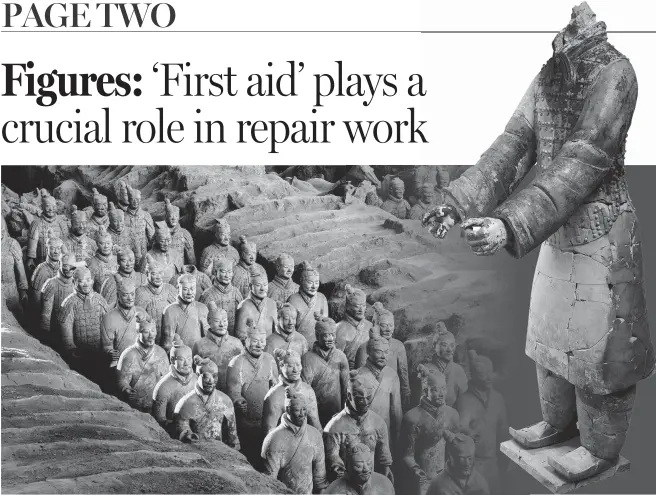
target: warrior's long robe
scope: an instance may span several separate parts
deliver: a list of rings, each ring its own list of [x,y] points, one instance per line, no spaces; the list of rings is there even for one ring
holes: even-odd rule
[[[83,234],[79,236],[75,235],[71,232],[62,239],[64,244],[64,251],[74,253],[77,260],[86,260],[93,257],[96,253],[97,249],[97,244],[91,237],[86,234]]]
[[[143,308],[134,306],[128,310],[119,306],[106,313],[102,319],[100,327],[100,334],[103,351],[111,362],[110,367],[116,367],[121,353],[135,342],[138,336],[136,312],[144,312]],[[112,357],[112,350],[118,351],[119,357]]]
[[[229,245],[227,246],[221,246],[215,243],[208,246],[203,250],[200,261],[199,269],[209,275],[211,275],[211,272],[214,262],[222,258],[226,258],[231,260],[234,266],[240,259],[239,254],[235,248]]]
[[[62,240],[68,236],[69,230],[69,220],[63,215],[56,215],[50,219],[43,216],[35,219],[30,226],[27,244],[27,258],[34,258],[37,264],[43,262],[47,257],[46,233],[49,229]]]
[[[360,372],[368,375],[379,384],[374,393],[371,401],[370,408],[381,416],[387,422],[390,441],[390,446],[394,452],[395,449],[403,415],[402,411],[400,391],[400,385],[398,376],[394,370],[387,365],[380,371],[368,362],[363,367],[359,368]]]
[[[101,293],[102,285],[107,278],[118,272],[118,262],[115,254],[110,254],[109,256],[105,256],[98,252],[96,252],[93,257],[90,257],[87,261],[87,266],[91,272],[94,283],[94,291]]]
[[[369,340],[369,332],[373,324],[364,318],[358,321],[349,315],[345,313],[343,319],[337,323],[336,347],[344,352],[348,360],[350,369],[356,369],[356,354],[361,345],[365,343]]]
[[[249,296],[240,303],[237,309],[235,324],[235,336],[241,340],[245,339],[247,332],[247,327],[246,323],[249,318],[260,328],[266,331],[267,336],[272,334],[278,320],[276,305],[274,301],[267,297],[258,301],[255,297]]]
[[[267,343],[265,349],[266,352],[273,355],[275,349],[292,350],[296,351],[301,356],[309,350],[307,340],[298,332],[294,330],[289,335],[285,335],[277,326],[273,333],[267,337]]]
[[[244,299],[248,297],[250,293],[251,270],[254,270],[260,273],[266,273],[263,267],[259,263],[254,263],[250,266],[245,264],[242,259],[233,267],[233,274],[232,285],[238,289]]]
[[[132,400],[126,400],[132,407],[141,411],[150,413],[153,401],[153,392],[160,379],[168,372],[169,362],[167,354],[160,346],[156,345],[149,349],[144,347],[141,343],[137,341],[122,352],[117,365],[118,390],[124,394],[130,388],[136,391],[136,397]]]
[[[116,250],[120,248],[128,248],[135,252],[137,248],[135,240],[130,229],[124,227],[121,232],[116,232],[111,226],[107,229],[113,241],[114,249]]]
[[[264,399],[262,426],[263,434],[266,435],[278,425],[285,411],[285,388],[290,387],[297,393],[301,394],[306,398],[307,416],[307,420],[308,424],[322,431],[322,426],[319,419],[316,396],[311,386],[301,380],[294,382],[288,382],[281,373],[278,383],[269,390]]]
[[[269,283],[268,290],[268,297],[274,300],[279,307],[286,303],[292,295],[298,293],[299,289],[299,285],[294,282],[291,278],[286,280],[276,275]]]
[[[319,292],[314,296],[310,298],[304,292],[300,291],[289,296],[288,302],[297,309],[297,331],[304,336],[308,343],[310,350],[316,340],[315,329],[316,320],[315,313],[319,313],[325,317],[329,314],[328,302],[325,296]]]
[[[214,362],[218,368],[218,377],[216,387],[223,392],[227,392],[226,381],[228,366],[232,359],[243,351],[243,346],[240,340],[234,337],[227,335],[220,337],[209,331],[205,336],[194,344],[192,350],[192,354],[201,356],[203,358],[208,358]]]
[[[177,225],[174,227],[169,229],[171,234],[171,244],[170,249],[173,256],[173,264],[180,269],[185,265],[196,265],[196,259],[193,239],[189,231]]]
[[[209,324],[207,320],[208,312],[208,307],[197,301],[193,301],[188,304],[179,299],[165,308],[162,317],[162,347],[168,352],[172,345],[174,334],[178,334],[186,346],[191,347],[199,340],[209,332]]]
[[[76,291],[64,298],[59,315],[59,324],[63,349],[67,351],[78,349],[88,356],[99,355],[102,350],[101,334],[102,330],[102,324],[109,310],[107,303],[99,294],[92,292],[86,296]]]
[[[228,318],[228,331],[230,335],[234,336],[234,331],[237,308],[243,300],[240,292],[231,284],[224,286],[216,280],[213,285],[203,292],[199,300],[204,304],[208,305],[210,301],[214,301],[217,305],[217,307],[226,311]]]
[[[135,267],[141,266],[141,258],[145,256],[148,250],[148,247],[151,242],[155,232],[154,222],[150,214],[139,207],[135,210],[128,207],[124,214],[125,224],[125,228],[131,232],[134,241],[135,261]]]
[[[32,274],[30,282],[30,300],[33,310],[40,313],[41,309],[41,291],[47,280],[56,276],[59,269],[59,264],[57,261],[53,261],[48,258],[37,266]]]
[[[101,286],[100,294],[103,296],[110,308],[113,308],[117,306],[117,287],[122,279],[129,279],[134,283],[135,287],[139,287],[148,284],[147,276],[145,274],[134,271],[127,275],[119,271],[118,272],[106,278]]]
[[[22,257],[22,251],[18,242],[7,234],[2,240],[2,294],[5,298],[8,309],[13,310],[20,309],[20,297],[19,290],[28,291],[28,284]]]
[[[170,434],[174,432],[173,424],[175,407],[183,396],[194,389],[197,377],[192,371],[186,376],[180,375],[171,364],[168,373],[162,377],[153,390],[153,394],[152,415]]]
[[[157,331],[156,343],[161,346],[162,338],[162,317],[165,308],[172,303],[176,302],[178,293],[174,287],[167,283],[163,283],[158,287],[153,286],[150,282],[145,285],[136,288],[135,297],[135,305],[144,309],[151,317],[155,323]]]
[[[41,295],[40,326],[40,330],[45,333],[50,333],[53,342],[57,342],[61,337],[61,333],[59,325],[59,317],[61,310],[63,301],[71,294],[75,291],[75,289],[72,278],[67,278],[58,272],[55,276],[45,282],[42,288]]]

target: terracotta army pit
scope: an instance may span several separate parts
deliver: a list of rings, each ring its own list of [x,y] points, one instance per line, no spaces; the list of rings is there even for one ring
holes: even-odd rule
[[[238,250],[240,257],[239,262],[234,266],[233,273],[232,285],[239,290],[244,299],[248,297],[250,293],[250,283],[252,274],[256,271],[262,273],[266,273],[263,267],[256,262],[257,252],[257,248],[255,243],[247,241],[246,237],[242,235],[239,238]],[[268,293],[268,285],[267,287],[267,295]]]
[[[123,210],[115,208],[114,204],[110,201],[108,210],[109,224],[108,231],[112,238],[113,243],[117,252],[122,249],[129,249],[135,252],[136,244],[131,232],[125,225],[125,214]]]
[[[45,189],[41,189],[41,217],[35,218],[30,227],[27,245],[27,269],[31,273],[39,263],[45,261],[47,255],[46,250],[46,236],[49,228],[51,233],[58,236],[63,240],[68,236],[69,228],[68,219],[63,215],[58,215],[56,200]]]
[[[435,198],[435,184],[428,183],[424,183],[419,190],[420,193],[419,200],[411,209],[408,218],[415,220],[421,220],[430,208],[434,206]]]
[[[22,251],[18,242],[9,235],[6,225],[4,217],[2,217],[1,245],[2,249],[2,293],[5,298],[8,309],[20,312],[27,308],[28,296],[28,284],[23,262]]]
[[[133,188],[127,185],[129,205],[125,212],[125,226],[127,230],[131,232],[134,241],[135,259],[135,266],[140,267],[142,258],[147,254],[148,248],[151,244],[155,233],[155,229],[153,220],[150,214],[141,208],[141,191]]]
[[[153,247],[147,254],[142,257],[139,267],[140,272],[145,273],[146,269],[146,258],[149,254],[162,268],[162,275],[165,281],[170,281],[176,275],[177,271],[174,263],[175,255],[171,250],[172,237],[168,225],[164,222],[158,222],[154,223],[155,231],[153,238]]]
[[[264,464],[263,472],[279,480],[295,493],[303,494],[312,493],[322,493],[327,486],[324,447],[321,432],[308,423],[308,407],[306,395],[287,386],[282,389],[282,395],[284,411],[281,420],[281,424],[270,431],[263,441],[261,456]]]
[[[196,292],[195,299],[207,305],[207,302],[202,300],[202,294],[210,288],[212,287],[212,281],[208,275],[197,269],[197,267],[193,265],[183,265],[169,283],[178,289],[178,280],[181,275],[188,274],[196,278]]]
[[[265,351],[273,355],[275,349],[293,350],[301,356],[309,350],[307,341],[303,335],[296,331],[297,317],[298,313],[293,305],[286,303],[279,307],[278,314],[278,323],[272,334],[267,337],[267,343]]]
[[[322,427],[319,419],[317,402],[315,393],[310,385],[304,382],[301,378],[302,367],[301,362],[301,357],[295,350],[288,350],[276,349],[273,356],[278,366],[279,374],[279,382],[269,390],[264,399],[262,426],[263,434],[266,435],[277,426],[285,410],[285,390],[289,390],[296,394],[302,394],[305,398],[305,405],[308,424],[321,431]]]
[[[59,262],[63,249],[63,241],[55,235],[52,235],[52,231],[48,231],[46,243],[47,253],[46,260],[38,265],[32,274],[30,282],[30,298],[31,308],[38,314],[40,314],[41,308],[41,291],[46,281],[56,276],[59,270]],[[20,258],[22,263],[22,250]]]
[[[104,225],[100,225],[96,231],[95,236],[97,246],[97,250],[95,254],[87,260],[87,265],[91,272],[94,279],[94,290],[100,293],[102,285],[107,278],[114,275],[118,270],[118,263],[116,255],[114,253],[114,244],[111,236],[106,230]]]
[[[331,483],[323,493],[332,494],[355,495],[395,495],[393,483],[386,477],[374,471],[374,463],[371,449],[366,444],[361,444],[350,445],[346,450],[346,469],[344,474],[339,478]]]
[[[387,199],[383,203],[381,207],[383,210],[401,219],[405,219],[409,218],[411,208],[408,202],[404,198],[405,186],[404,181],[397,177],[391,181]]]
[[[40,327],[41,332],[47,339],[51,345],[58,346],[61,341],[61,331],[59,325],[59,317],[61,310],[63,301],[76,290],[73,281],[73,275],[77,267],[84,267],[83,263],[78,263],[73,253],[63,253],[60,257],[58,265],[58,270],[56,275],[45,282],[41,290]]]
[[[86,212],[79,210],[73,204],[70,216],[70,229],[68,234],[63,238],[65,249],[70,252],[74,252],[78,260],[85,260],[94,256],[97,250],[97,246],[95,241],[91,237],[87,235],[87,228],[88,220]]]
[[[190,233],[179,225],[180,213],[179,207],[172,204],[167,197],[165,200],[165,215],[166,223],[170,230],[171,238],[171,243],[170,250],[173,257],[173,264],[179,269],[185,265],[196,265],[196,258],[194,248],[194,242]]]
[[[106,301],[110,308],[116,307],[117,303],[117,287],[124,282],[129,280],[136,288],[144,285],[148,283],[147,276],[134,270],[135,264],[135,255],[131,249],[122,247],[117,253],[118,271],[111,276],[106,278],[101,287],[100,293]]]
[[[369,332],[372,327],[372,323],[365,318],[366,304],[366,296],[364,292],[347,284],[345,288],[346,294],[345,312],[344,317],[337,325],[337,336],[336,345],[338,349],[343,350],[348,360],[350,369],[355,369],[355,361],[357,352],[360,346],[368,341],[369,337]]]
[[[106,232],[109,228],[108,203],[108,198],[104,195],[99,193],[97,189],[93,187],[92,192],[93,192],[92,205],[92,213],[89,218],[87,226],[87,235],[92,239],[97,242],[97,235],[100,228],[103,227]]]
[[[276,274],[269,284],[268,296],[275,301],[278,307],[280,307],[287,302],[291,295],[296,294],[299,290],[299,285],[293,282],[292,278],[294,271],[294,259],[288,254],[284,253],[279,255],[275,262],[276,268]]]
[[[227,369],[229,364],[232,359],[243,351],[243,346],[240,340],[228,334],[228,317],[226,311],[218,307],[215,302],[210,301],[208,305],[208,318],[209,330],[203,338],[194,343],[193,348],[193,355],[198,355],[203,358],[211,359],[218,366],[217,388],[223,392],[227,391],[226,383]]]
[[[277,310],[275,302],[267,296],[268,290],[268,281],[265,273],[256,270],[251,274],[250,289],[250,295],[240,303],[237,309],[235,323],[235,336],[244,342],[247,334],[247,320],[252,319],[255,325],[259,327],[268,335],[272,334],[277,323]]]
[[[195,300],[196,286],[196,278],[186,273],[179,278],[178,296],[176,301],[165,308],[162,318],[162,346],[168,353],[172,344],[173,335],[177,333],[186,345],[191,347],[209,331],[209,324],[207,320],[208,310],[206,305]]]
[[[233,268],[232,261],[227,258],[218,258],[213,265],[213,281],[212,286],[205,290],[200,298],[200,302],[209,305],[210,302],[214,302],[220,308],[226,311],[228,318],[228,331],[230,335],[235,336],[235,323],[237,308],[243,299],[239,290],[232,285]]]
[[[231,235],[231,228],[227,221],[219,219],[214,229],[215,242],[204,249],[201,256],[199,269],[209,275],[211,275],[212,267],[213,263],[222,258],[230,259],[233,266],[239,261],[240,257],[236,249],[230,245]]]
[[[320,276],[318,271],[312,267],[310,263],[306,261],[302,265],[302,270],[300,276],[300,286],[299,291],[289,297],[288,302],[295,307],[298,313],[297,318],[297,329],[300,334],[304,336],[308,344],[308,348],[312,349],[315,339],[315,313],[325,316],[329,316],[328,309],[328,303],[326,297],[318,291],[320,284]]]

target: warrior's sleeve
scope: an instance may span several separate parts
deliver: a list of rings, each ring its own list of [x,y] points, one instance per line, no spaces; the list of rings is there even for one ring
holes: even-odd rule
[[[192,419],[192,413],[193,408],[186,402],[190,399],[188,394],[181,398],[179,402],[176,405],[174,411],[174,418],[175,430],[177,437],[181,440],[184,433],[193,431],[190,424],[190,419]]]
[[[261,454],[263,461],[263,469],[265,474],[275,479],[277,479],[279,471],[281,467],[280,462],[280,454],[272,446],[273,440],[273,435],[267,435],[264,440],[262,447]]]
[[[164,385],[166,378],[165,374],[158,382],[154,388],[152,397],[153,401],[151,413],[158,423],[163,427],[166,423],[168,418],[166,416],[168,401],[168,397],[166,394],[166,389]]]
[[[408,468],[412,471],[419,467],[415,457],[415,444],[418,433],[418,431],[407,413],[402,420],[399,435],[399,452],[402,457],[404,462]]]
[[[335,432],[324,430],[323,434],[323,438],[325,450],[325,459],[328,471],[329,478],[333,480],[343,475],[345,468],[344,463],[340,455],[340,448],[344,435],[338,432]]]
[[[174,318],[171,310],[171,306],[168,306],[164,311],[162,316],[161,333],[161,347],[168,353],[172,345],[173,337],[175,326]]]
[[[368,343],[364,342],[366,343],[361,344],[357,351],[355,355],[355,365],[354,369],[358,369],[366,364],[366,361],[368,356],[366,347]]]
[[[265,397],[263,404],[262,417],[262,434],[265,436],[272,430],[277,426],[278,419],[274,405],[274,400],[269,390],[269,392]]]
[[[389,467],[393,464],[387,425],[384,420],[376,427],[377,439],[375,450],[375,463],[380,466],[385,467]]]
[[[116,305],[117,301],[116,282],[113,276],[110,276],[106,278],[101,287],[101,294],[111,308]]]
[[[409,380],[407,358],[405,347],[401,344],[399,347],[399,352],[397,358],[398,362],[397,369],[397,373],[399,378],[402,407],[404,411],[410,408],[411,390],[410,391]]]
[[[22,251],[19,244],[16,240],[12,239],[11,246],[11,253],[14,260],[14,268],[16,277],[17,287],[19,290],[23,290],[27,291],[29,287],[22,259]]]
[[[302,381],[303,381],[311,386],[314,378],[314,371],[311,363],[308,357],[310,355],[308,353],[301,355],[301,361],[302,365],[301,376]]]
[[[474,426],[474,418],[471,412],[471,406],[468,402],[466,395],[461,395],[456,401],[453,406],[459,414],[460,432],[470,436],[475,436],[476,432]]]
[[[326,473],[326,469],[325,454],[323,442],[321,435],[318,435],[318,442],[314,443],[315,454],[312,462],[313,484],[315,493],[321,493],[328,485]]]
[[[349,380],[349,365],[346,358],[343,354],[340,359],[339,368],[340,379],[341,399],[341,407],[343,408],[345,404],[347,396],[347,392]]]
[[[233,403],[238,400],[243,398],[241,394],[242,384],[242,374],[240,361],[236,355],[230,362],[227,369],[226,378],[226,393]]]
[[[73,305],[70,300],[65,300],[59,315],[59,322],[63,349],[67,351],[72,351],[76,349],[74,342],[73,332],[74,318]]]
[[[155,231],[154,223],[151,215],[146,210],[142,210],[144,215],[145,225],[145,231],[148,243],[150,245],[152,241]]]
[[[522,257],[540,244],[564,224],[589,195],[597,189],[623,152],[624,144],[636,104],[638,89],[635,73],[629,61],[624,58],[608,64],[600,73],[590,90],[579,118],[571,134],[550,166],[513,198],[504,202],[493,212],[492,216],[502,219],[514,236],[507,250],[515,257]]]
[[[194,249],[194,245],[193,240],[190,233],[186,229],[182,231],[184,240],[184,256],[186,264],[192,265],[196,265],[196,259]]]
[[[205,273],[209,276],[211,275],[210,271],[213,264],[213,261],[211,255],[211,245],[206,247],[203,251],[201,255],[199,269]]]
[[[132,379],[135,363],[132,362],[130,348],[126,348],[122,353],[118,361],[117,368],[117,389],[123,394],[125,394],[127,390],[131,388],[130,383]]]
[[[237,450],[240,450],[240,444],[237,432],[235,411],[233,403],[228,399],[226,397],[226,408],[224,412],[222,437],[225,439],[224,443]]]
[[[54,305],[54,293],[53,284],[47,281],[46,282],[42,289],[41,294],[42,296],[41,303],[42,301],[40,317],[40,330],[43,332],[49,332],[51,323],[52,313]]]
[[[208,321],[208,317],[209,311],[206,305],[199,303],[203,305],[199,309],[199,321],[201,334],[201,338],[205,337],[210,331],[210,326]]]
[[[114,339],[115,337],[114,332],[109,324],[107,314],[101,318],[100,328],[101,346],[104,353],[113,361],[113,357],[112,352],[114,349]]]
[[[450,183],[443,191],[445,202],[454,206],[461,219],[485,216],[501,203],[509,197],[515,187],[525,176],[536,160],[536,138],[534,130],[534,117],[536,77],[532,82],[506,126],[504,131],[483,154],[475,166],[469,168],[461,176]]]
[[[41,221],[37,219],[31,223],[29,230],[27,245],[27,258],[36,258],[37,254],[37,247],[39,238]]]
[[[236,314],[234,329],[235,337],[239,338],[243,342],[247,335],[247,328],[246,323],[248,315],[246,310],[241,303],[240,303],[237,309]]]
[[[391,422],[390,429],[391,433],[394,437],[392,443],[396,444],[403,415],[402,410],[402,405],[400,391],[400,385],[398,377],[394,376],[391,384],[390,415]]]
[[[456,378],[456,386],[455,388],[456,398],[463,394],[463,393],[467,391],[468,387],[468,379],[466,374],[463,368],[459,366],[456,373],[455,372]]]
[[[322,428],[320,421],[318,411],[318,406],[316,398],[316,394],[314,392],[310,387],[309,391],[307,413],[307,420],[308,424],[314,427],[321,432]]]

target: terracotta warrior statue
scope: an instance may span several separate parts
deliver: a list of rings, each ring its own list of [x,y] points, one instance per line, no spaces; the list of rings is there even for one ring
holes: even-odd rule
[[[116,192],[118,202],[117,204],[119,209],[123,211],[123,212],[127,212],[128,208],[130,207],[130,203],[128,189],[128,185],[122,180],[120,180],[117,185],[118,189]]]
[[[146,254],[155,234],[155,229],[153,220],[150,214],[141,208],[141,190],[132,188],[127,184],[129,206],[125,212],[125,228],[132,233],[134,243],[136,263],[135,266],[141,267],[141,260]]]
[[[95,237],[97,246],[97,250],[93,257],[87,258],[87,265],[91,272],[94,279],[94,291],[100,292],[103,284],[106,279],[118,272],[118,263],[116,255],[114,253],[114,247],[112,238],[103,225],[100,225],[96,231]]]
[[[407,356],[405,346],[398,340],[393,338],[395,326],[393,313],[385,309],[381,302],[377,302],[373,305],[374,311],[374,320],[372,328],[370,330],[370,337],[381,337],[387,340],[390,345],[387,361],[387,365],[397,373],[400,383],[401,399],[404,412],[410,408],[410,402],[411,394],[408,375],[408,371]],[[356,356],[355,365],[356,369],[365,366],[367,358],[367,342],[360,345]]]
[[[404,199],[405,185],[402,179],[395,177],[391,182],[387,198],[383,203],[381,207],[383,210],[401,219],[405,219],[409,218],[409,214],[411,209],[410,204]]]
[[[392,462],[387,425],[384,419],[374,411],[370,407],[374,391],[378,384],[368,376],[364,376],[357,370],[352,370],[349,375],[349,379],[346,406],[327,423],[324,429],[324,441],[329,479],[333,480],[343,475],[345,471],[346,450],[349,444],[361,442],[369,447],[376,471],[386,476],[393,481],[393,475],[391,470]]]
[[[194,389],[196,381],[195,375],[192,371],[192,350],[181,341],[180,337],[176,334],[169,354],[170,362],[169,372],[162,377],[153,390],[153,396],[152,415],[165,430],[175,436],[175,429],[173,424],[175,407],[183,396]]]
[[[174,413],[174,418],[177,437],[184,442],[209,441],[216,440],[221,441],[236,450],[240,450],[240,443],[236,428],[235,411],[233,404],[228,396],[216,387],[218,370],[216,365],[213,361],[194,356],[195,373],[198,377],[194,389],[187,393],[176,405]]]
[[[2,244],[2,293],[6,300],[7,308],[13,311],[15,310],[20,311],[27,308],[28,296],[28,287],[27,278],[24,267],[22,250],[18,242],[9,235],[4,217],[2,217],[1,246]]]
[[[45,261],[38,265],[32,274],[30,285],[30,292],[31,306],[35,312],[40,314],[41,308],[41,291],[46,281],[56,276],[59,269],[59,262],[63,249],[63,241],[58,237],[49,231],[46,237],[47,256]],[[21,264],[22,266],[22,252],[20,253]]]
[[[148,282],[144,285],[137,288],[135,294],[135,304],[143,309],[150,315],[156,326],[157,333],[156,338],[156,343],[161,346],[162,340],[162,318],[165,308],[169,305],[176,302],[178,292],[174,287],[165,281],[163,274],[163,267],[148,253],[145,258],[146,262],[144,273],[147,277]]]
[[[469,350],[469,357],[471,377],[468,390],[461,395],[454,405],[460,416],[461,431],[470,436],[476,441],[476,469],[486,480],[492,495],[501,494],[500,479],[500,466],[504,472],[508,461],[507,456],[498,456],[499,444],[508,438],[508,428],[505,402],[503,398],[493,387],[495,375],[492,362],[488,357],[477,354],[475,350]]]
[[[162,317],[162,346],[166,351],[170,350],[174,333],[179,334],[185,344],[191,347],[209,331],[208,314],[208,306],[195,300],[196,284],[196,279],[187,273],[179,277],[178,296],[176,301],[165,308]]]
[[[291,304],[285,303],[278,309],[278,323],[272,334],[267,337],[267,343],[265,351],[273,355],[275,349],[293,350],[301,356],[308,351],[308,344],[306,339],[300,333],[296,331],[297,311]]]
[[[107,277],[101,286],[100,294],[104,297],[110,307],[115,307],[117,303],[117,287],[124,281],[129,280],[136,288],[147,284],[148,280],[146,274],[134,271],[135,263],[135,256],[133,251],[129,248],[122,247],[117,253],[118,271],[111,276]]]
[[[239,290],[243,298],[248,298],[250,291],[250,281],[252,273],[258,271],[262,273],[266,273],[263,267],[256,262],[257,252],[257,248],[255,242],[249,242],[243,234],[239,238],[239,244],[238,248],[240,259],[238,263],[234,266],[232,284],[235,287]],[[267,286],[267,295],[268,293],[268,284]]]
[[[485,478],[476,470],[474,463],[475,451],[475,444],[472,438],[462,433],[454,433],[448,430],[444,434],[446,444],[447,462],[444,470],[437,475],[435,479],[431,482],[427,491],[427,495],[491,495]]]
[[[89,237],[97,242],[97,233],[102,226],[106,232],[109,228],[108,203],[108,198],[104,195],[100,194],[96,188],[92,188],[93,193],[92,206],[93,213],[90,216],[87,226],[87,234]]]
[[[409,218],[415,220],[421,220],[430,208],[434,206],[435,196],[435,184],[429,183],[424,183],[419,190],[419,201],[410,209]]]
[[[346,292],[346,301],[344,318],[337,325],[337,336],[336,345],[338,349],[343,350],[348,360],[350,369],[356,369],[356,354],[360,346],[369,340],[369,332],[372,327],[372,323],[365,318],[366,304],[366,295],[361,289],[354,288],[347,284],[345,288]]]
[[[321,432],[307,422],[308,410],[307,397],[299,391],[289,388],[282,388],[281,400],[281,406],[284,410],[279,426],[272,429],[266,436],[263,442],[261,455],[264,466],[264,473],[279,480],[293,492],[298,494],[321,493],[327,487],[324,448]]]
[[[477,255],[491,255],[503,248],[516,257],[522,257],[541,245],[533,284],[525,353],[536,362],[543,420],[529,427],[511,432],[514,439],[526,449],[554,445],[580,434],[581,446],[568,454],[549,458],[550,466],[567,481],[573,482],[601,473],[616,463],[628,431],[636,383],[653,373],[655,357],[648,326],[643,283],[640,235],[635,209],[629,196],[624,171],[625,144],[637,98],[638,89],[635,72],[627,58],[608,43],[605,24],[598,21],[586,2],[574,8],[568,26],[557,35],[552,44],[554,52],[529,87],[502,134],[478,162],[444,190],[447,208],[437,207],[422,219],[440,237],[457,222],[465,229],[467,241]],[[510,195],[534,165],[538,174],[517,194]]]
[[[58,271],[56,275],[45,282],[41,290],[40,327],[42,334],[49,335],[52,344],[57,345],[61,337],[59,322],[59,317],[63,301],[76,290],[73,281],[73,275],[76,269],[84,266],[84,263],[77,263],[74,253],[63,253],[60,257],[58,265]]]
[[[237,416],[237,425],[242,447],[242,452],[253,466],[258,467],[261,463],[262,427],[262,416],[264,399],[270,388],[274,386],[278,380],[277,366],[273,357],[263,350],[266,343],[266,331],[249,319],[247,323],[247,334],[244,351],[229,362],[227,374],[227,394],[234,403]]]
[[[299,285],[292,281],[292,277],[295,267],[294,260],[289,254],[283,253],[276,258],[276,274],[273,279],[269,284],[268,296],[275,301],[279,308],[288,301],[289,297],[299,291]]]
[[[243,349],[242,341],[228,334],[228,317],[226,311],[218,307],[215,302],[210,301],[208,305],[208,318],[209,330],[204,337],[197,341],[193,346],[193,355],[198,355],[203,358],[207,358],[213,361],[217,365],[218,369],[217,388],[226,393],[226,379],[228,366],[232,358],[242,353]]]
[[[129,249],[133,251],[136,249],[136,244],[131,232],[128,228],[125,227],[125,214],[123,210],[114,208],[114,203],[110,202],[108,215],[109,219],[109,226],[108,231],[111,236],[116,251],[123,249]]]
[[[156,344],[156,329],[155,324],[147,313],[141,312],[137,314],[137,327],[138,337],[135,343],[124,350],[119,359],[117,366],[118,389],[120,396],[131,406],[140,411],[150,413],[153,402],[153,393],[156,385],[169,369],[169,361],[166,352]]]
[[[202,300],[202,294],[208,289],[212,287],[212,281],[208,275],[201,271],[194,265],[184,265],[178,269],[176,274],[169,283],[177,288],[180,275],[188,274],[196,278],[196,292],[195,299],[207,305],[207,302]]]
[[[57,235],[63,240],[68,236],[69,226],[67,218],[63,215],[57,215],[57,208],[56,199],[49,194],[47,190],[41,189],[41,216],[37,218],[31,223],[27,244],[27,269],[31,273],[39,263],[45,261],[47,255],[46,250],[46,235],[49,228],[53,235]]]
[[[167,225],[170,228],[171,240],[170,252],[173,257],[173,263],[176,267],[180,268],[186,264],[192,266],[196,264],[196,259],[193,239],[190,233],[179,225],[180,215],[179,207],[172,204],[167,197],[165,200],[165,217]]]
[[[294,350],[275,349],[273,356],[277,363],[280,375],[278,383],[270,389],[264,399],[262,426],[263,434],[266,435],[277,426],[284,412],[285,394],[286,389],[305,396],[305,404],[308,423],[320,431],[322,427],[319,418],[316,396],[311,386],[301,380],[301,356]]]
[[[457,411],[446,404],[447,387],[444,375],[436,370],[432,370],[421,364],[417,367],[422,379],[422,394],[419,405],[406,413],[403,418],[399,436],[399,453],[408,469],[414,476],[416,484],[414,493],[418,495],[424,495],[430,483],[445,467],[446,443],[444,437],[445,429],[455,433],[459,432],[460,424],[459,415]]]
[[[235,336],[244,342],[247,332],[247,327],[246,322],[250,319],[265,332],[267,336],[272,334],[277,324],[278,319],[276,305],[274,301],[267,297],[268,289],[268,281],[265,273],[256,270],[251,274],[250,293],[247,298],[242,301],[237,308],[235,326]]]
[[[65,249],[70,252],[74,252],[78,260],[85,260],[94,256],[97,250],[97,246],[95,241],[91,237],[87,235],[87,228],[88,220],[86,212],[77,209],[76,205],[72,205],[70,217],[71,226],[68,235],[63,238]]]
[[[174,263],[175,255],[171,250],[171,245],[172,239],[170,231],[166,222],[154,222],[155,232],[153,238],[153,245],[146,255],[142,256],[139,268],[140,272],[145,273],[146,269],[146,256],[150,255],[162,268],[162,276],[165,281],[169,281],[173,279],[177,272],[176,266]]]
[[[209,275],[211,275],[212,265],[222,258],[226,258],[230,260],[234,266],[240,259],[239,254],[235,248],[230,245],[231,237],[231,231],[230,226],[226,220],[219,219],[214,229],[215,242],[204,249],[201,256],[199,269]]]
[[[300,277],[300,286],[299,291],[289,297],[288,302],[295,307],[298,312],[296,325],[299,333],[304,336],[310,349],[313,347],[315,336],[315,313],[328,317],[328,302],[325,296],[318,291],[320,283],[320,276],[318,271],[312,267],[310,263],[306,261],[303,262]]]
[[[330,484],[323,493],[330,494],[357,495],[394,495],[394,489],[393,482],[383,475],[374,471],[373,451],[364,443],[349,444],[345,451],[346,463],[346,468],[344,474]]]
[[[336,324],[332,319],[317,314],[315,316],[316,320],[315,331],[316,336],[312,349],[302,355],[301,361],[302,365],[302,380],[311,386],[316,395],[321,425],[325,426],[331,418],[343,408],[347,397],[348,375],[349,369],[347,359],[343,352],[335,348]]]
[[[232,261],[227,258],[219,258],[214,262],[212,271],[213,277],[213,281],[212,286],[204,291],[200,299],[201,302],[207,305],[211,302],[215,302],[218,307],[224,309],[228,316],[228,331],[230,335],[235,335],[235,321],[237,308],[243,299],[239,290],[232,285],[233,269]]]

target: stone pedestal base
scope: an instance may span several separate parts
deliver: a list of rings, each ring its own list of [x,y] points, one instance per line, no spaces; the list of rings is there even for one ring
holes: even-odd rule
[[[561,478],[548,464],[548,455],[562,456],[579,447],[580,445],[579,436],[566,442],[559,444],[536,449],[524,449],[513,440],[501,443],[500,450],[520,467],[553,493],[561,494],[570,492],[583,486],[609,478],[620,472],[630,471],[630,462],[621,456],[616,464],[607,470],[600,474],[575,483],[568,482]]]

